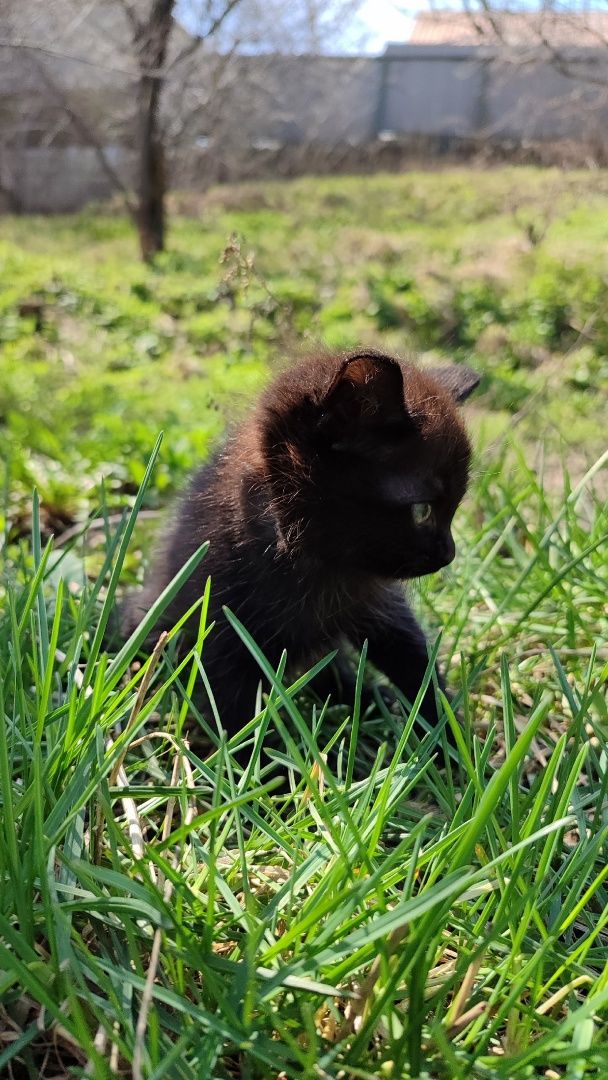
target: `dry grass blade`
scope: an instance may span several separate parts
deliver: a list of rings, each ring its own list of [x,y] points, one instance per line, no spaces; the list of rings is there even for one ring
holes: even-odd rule
[[[453,1035],[467,1027],[469,1023],[481,1016],[487,1009],[487,1002],[479,1002],[462,1014],[449,1025],[447,1029],[449,1035]]]
[[[156,642],[141,683],[130,715],[123,733],[127,735],[134,725],[143,706],[151,680],[169,636],[167,632],[163,631]],[[127,751],[126,747],[119,757],[112,770],[109,781],[111,786],[116,785],[119,772],[123,764]]]
[[[362,1027],[367,1010],[371,1003],[376,985],[380,976],[384,959],[394,954],[398,945],[407,935],[409,927],[405,924],[394,931],[390,936],[387,942],[385,952],[387,957],[378,955],[374,960],[367,976],[355,991],[355,996],[347,1004],[345,1010],[345,1020],[338,1037],[343,1038],[352,1033],[357,1034]]]
[[[537,1015],[546,1015],[575,989],[579,986],[594,982],[589,975],[580,975],[561,987],[536,1009]]]
[[[156,978],[162,942],[162,930],[158,927],[154,934],[147,974],[135,1030],[135,1040],[133,1060],[133,1080],[144,1080],[143,1063],[145,1041],[154,983]],[[190,763],[184,755],[179,754],[175,757],[170,785],[176,786],[181,769],[186,773],[188,786],[193,787],[193,777]],[[166,840],[171,830],[176,800],[173,796],[168,803],[163,824],[162,839]],[[163,889],[163,901],[168,904],[173,891],[173,883],[165,879]],[[190,800],[185,817],[185,824],[190,825],[196,815],[196,809]],[[176,853],[172,860],[173,866],[177,869],[180,854]],[[162,884],[160,874],[158,884]]]
[[[482,962],[482,956],[480,955],[471,962],[466,971],[461,985],[448,1011],[446,1019],[446,1027],[451,1030],[456,1026],[459,1019],[463,1013],[464,1009],[473,989],[476,978]]]
[[[144,858],[144,843],[142,827],[135,800],[127,796],[122,796],[121,801],[128,827],[129,837],[134,858],[139,861]],[[128,787],[128,778],[125,769],[121,765],[113,785],[120,788]],[[114,743],[109,739],[107,746],[109,751]]]

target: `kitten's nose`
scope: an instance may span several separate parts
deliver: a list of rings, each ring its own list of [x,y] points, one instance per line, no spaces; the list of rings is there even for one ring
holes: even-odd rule
[[[450,532],[444,539],[441,550],[442,564],[443,566],[447,566],[454,560],[455,554],[455,542]]]

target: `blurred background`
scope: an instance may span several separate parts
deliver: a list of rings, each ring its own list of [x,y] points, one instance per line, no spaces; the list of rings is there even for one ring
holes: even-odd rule
[[[485,373],[473,420],[483,447],[516,426],[528,456],[538,452],[539,434],[549,463],[565,456],[575,477],[603,447],[608,370],[607,260],[608,218],[608,5],[603,2],[488,4],[474,0],[413,7],[381,0],[0,0],[0,447],[13,525],[25,519],[32,485],[40,488],[47,528],[68,527],[89,511],[103,474],[110,502],[123,503],[138,485],[157,430],[168,432],[149,500],[161,503],[267,378],[273,364],[322,342],[336,348],[364,342],[435,359],[465,360]]]

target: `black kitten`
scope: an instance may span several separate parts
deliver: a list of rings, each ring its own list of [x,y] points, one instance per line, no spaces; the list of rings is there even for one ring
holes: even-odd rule
[[[205,643],[204,662],[223,725],[230,735],[252,718],[261,670],[221,613],[223,604],[235,612],[274,666],[285,648],[292,668],[302,669],[347,642],[359,650],[367,638],[369,659],[413,702],[428,664],[426,639],[396,582],[435,572],[451,562],[456,552],[449,525],[467,486],[471,447],[455,405],[472,391],[480,379],[461,366],[429,371],[367,349],[355,353],[312,357],[283,373],[269,386],[251,417],[237,430],[214,461],[196,473],[177,509],[162,550],[141,593],[129,601],[122,626],[128,634],[177,572],[205,539],[211,542],[208,555],[165,612],[163,626],[172,626],[201,594],[207,575],[211,575],[211,616],[218,624]],[[420,711],[431,724],[438,718],[432,689],[427,694]]]

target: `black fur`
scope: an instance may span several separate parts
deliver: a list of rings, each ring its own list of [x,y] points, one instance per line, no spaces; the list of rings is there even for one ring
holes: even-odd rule
[[[412,702],[418,691],[428,663],[427,643],[398,582],[431,573],[450,563],[455,553],[449,525],[467,484],[471,448],[454,403],[471,392],[478,379],[461,366],[427,373],[413,365],[367,349],[357,354],[315,356],[282,373],[267,389],[253,415],[238,429],[215,459],[194,475],[170,522],[165,542],[142,591],[128,602],[122,632],[129,633],[169,581],[204,540],[211,541],[209,553],[165,613],[163,626],[171,626],[202,593],[207,576],[211,576],[211,617],[218,623],[205,643],[204,662],[224,726],[231,735],[251,718],[261,671],[222,614],[223,604],[235,612],[274,666],[286,648],[291,668],[298,671],[347,641],[358,650],[367,638],[369,658]],[[415,524],[411,504],[432,504],[432,523]],[[434,695],[429,691],[421,709],[429,723],[437,720]]]

